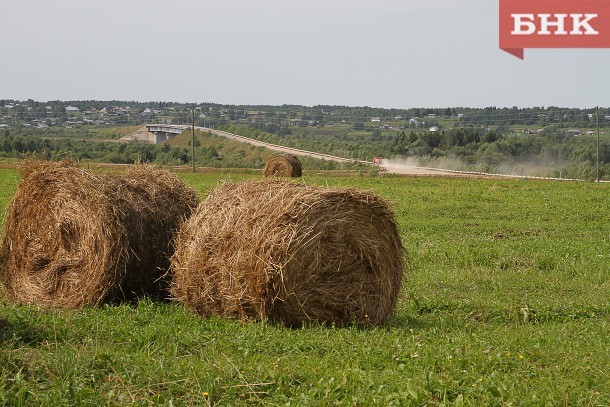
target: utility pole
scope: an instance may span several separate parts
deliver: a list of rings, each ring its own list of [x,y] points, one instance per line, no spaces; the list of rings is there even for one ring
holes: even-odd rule
[[[596,180],[599,184],[600,180],[600,137],[599,116],[599,106],[597,106],[596,109],[596,124],[597,130],[596,151]]]
[[[192,172],[195,173],[195,119],[194,121],[195,113],[195,107],[193,104],[192,109]]]

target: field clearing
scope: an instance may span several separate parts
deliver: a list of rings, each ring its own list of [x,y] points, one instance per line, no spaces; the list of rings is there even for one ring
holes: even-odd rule
[[[200,319],[180,305],[143,300],[138,303],[69,311],[0,304],[0,405],[414,405],[610,405],[610,396],[610,240],[610,185],[580,182],[384,176],[336,176],[331,173],[304,177],[304,183],[334,187],[351,186],[376,192],[392,201],[411,263],[396,314],[384,325],[373,329],[309,327],[291,330],[265,323],[244,323],[217,318]],[[260,174],[179,174],[204,197],[222,182],[262,178]],[[0,169],[0,210],[3,214],[19,180],[16,170]]]

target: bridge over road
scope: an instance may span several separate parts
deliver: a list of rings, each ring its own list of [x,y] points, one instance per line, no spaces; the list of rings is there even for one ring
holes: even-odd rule
[[[166,141],[170,138],[176,135],[180,134],[184,131],[189,128],[189,126],[183,125],[176,125],[154,124],[145,125],[147,129],[150,133],[154,134],[154,139],[150,141],[154,144],[162,143]]]

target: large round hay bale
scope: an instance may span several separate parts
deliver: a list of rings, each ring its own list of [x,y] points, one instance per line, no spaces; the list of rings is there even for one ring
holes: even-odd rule
[[[169,265],[169,256],[173,253],[171,240],[180,223],[196,206],[195,192],[169,173],[147,167],[138,167],[123,176],[99,176],[75,167],[38,164],[34,170],[27,169],[5,219],[0,250],[0,281],[9,300],[21,303],[60,307],[76,307],[132,298],[141,294],[158,295],[167,283],[164,277]]]
[[[394,311],[404,272],[403,248],[393,212],[387,201],[373,194],[350,189],[335,190],[287,182],[274,181],[233,184],[227,184],[212,192],[182,227],[178,234],[171,269],[173,276],[171,295],[202,316],[211,314],[246,320],[272,320],[294,327],[308,321],[345,325],[353,322],[364,325],[374,325],[383,321]]]
[[[298,158],[293,155],[283,154],[279,155],[273,156],[267,160],[264,172],[265,177],[282,177],[293,178],[302,176],[302,165]]]

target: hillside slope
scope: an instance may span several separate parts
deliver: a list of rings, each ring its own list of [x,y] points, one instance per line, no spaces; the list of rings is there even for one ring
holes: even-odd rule
[[[195,158],[197,165],[201,165],[215,167],[232,167],[263,168],[267,159],[275,153],[262,147],[258,147],[230,140],[207,133],[195,130]],[[191,149],[192,131],[188,130],[165,142],[170,146]]]

